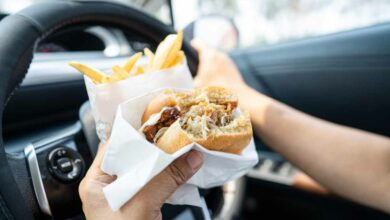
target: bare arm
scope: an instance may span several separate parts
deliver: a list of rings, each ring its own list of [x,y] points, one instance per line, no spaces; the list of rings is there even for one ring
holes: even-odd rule
[[[197,86],[218,85],[229,87],[239,96],[240,106],[245,109],[250,111],[255,132],[264,141],[270,146],[331,191],[361,203],[390,212],[390,138],[328,122],[311,116],[287,106],[246,86],[233,62],[227,56],[196,42],[194,46],[198,49],[200,56],[200,65],[197,77],[195,81]]]
[[[247,108],[251,113],[256,134],[271,147],[331,191],[364,204],[390,212],[390,138],[328,122],[308,115],[258,93],[250,89],[242,94],[243,108]]]

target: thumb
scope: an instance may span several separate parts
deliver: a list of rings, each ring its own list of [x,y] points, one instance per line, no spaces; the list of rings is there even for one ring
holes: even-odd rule
[[[183,155],[177,159],[171,164],[161,173],[152,179],[137,195],[143,200],[153,200],[146,203],[154,202],[152,203],[159,209],[163,204],[176,190],[180,186],[188,181],[200,168],[203,163],[203,158],[202,154],[196,151],[191,151],[188,153]]]

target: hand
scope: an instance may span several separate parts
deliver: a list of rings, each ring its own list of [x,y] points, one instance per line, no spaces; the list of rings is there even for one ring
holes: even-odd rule
[[[192,40],[191,45],[197,50],[199,57],[199,62],[198,71],[194,81],[195,87],[216,86],[222,86],[231,89],[233,92],[238,93],[248,88],[234,62],[230,59],[228,55],[222,52],[216,50],[210,47],[204,43],[198,40]]]
[[[216,86],[222,86],[230,89],[233,93],[237,95],[239,100],[239,104],[241,108],[247,110],[251,113],[251,117],[261,114],[267,103],[273,102],[272,100],[248,86],[242,78],[241,74],[232,60],[224,53],[216,50],[198,40],[194,40],[190,43],[197,51],[199,55],[199,65],[197,74],[194,80],[195,87]],[[257,98],[258,102],[254,102],[255,98]]]
[[[191,151],[176,160],[161,173],[155,177],[139,192],[119,210],[115,212],[111,210],[104,196],[102,189],[117,178],[104,173],[100,168],[104,153],[106,149],[106,145],[101,145],[95,159],[83,180],[81,182],[79,188],[79,192],[83,207],[84,213],[87,219],[92,220],[103,219],[101,220],[114,219],[126,219],[143,220],[154,219],[152,220],[163,219],[160,210],[163,204],[176,190],[179,186],[183,184],[197,172],[201,166],[203,162],[202,154],[196,151]]]

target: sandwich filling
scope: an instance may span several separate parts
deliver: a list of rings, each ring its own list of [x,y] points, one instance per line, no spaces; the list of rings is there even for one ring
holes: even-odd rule
[[[222,132],[223,128],[229,124],[234,120],[234,113],[235,109],[230,104],[226,105],[222,105],[214,103],[199,103],[198,105],[194,105],[190,107],[186,113],[184,113],[179,122],[182,128],[194,137],[197,138],[206,139],[210,133],[217,133]]]
[[[155,123],[148,125],[147,123],[141,128],[145,136],[148,141],[153,143],[157,142],[158,138],[161,137],[166,129],[178,119],[180,115],[180,112],[178,108],[174,107],[167,107],[163,109],[162,110],[159,114],[160,117],[158,119]]]
[[[233,132],[233,131],[230,127],[234,128],[234,132],[241,128],[237,124],[236,116],[237,98],[230,93],[224,93],[222,96],[220,93],[209,91],[196,90],[193,92],[181,92],[175,93],[172,91],[167,91],[164,93],[173,95],[176,103],[175,107],[165,107],[158,113],[151,115],[149,119],[145,123],[140,130],[149,142],[153,143],[157,143],[158,140],[172,124],[178,120],[178,122],[183,130],[193,138],[198,139],[206,139],[211,134],[217,134]]]

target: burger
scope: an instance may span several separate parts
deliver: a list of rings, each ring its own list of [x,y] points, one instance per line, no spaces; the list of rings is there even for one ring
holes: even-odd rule
[[[240,154],[244,148],[248,145],[252,137],[252,128],[249,113],[238,111],[238,99],[232,92],[225,88],[221,87],[207,87],[191,91],[177,92],[169,89],[154,98],[149,104],[145,110],[141,120],[142,124],[140,131],[149,142],[153,143],[167,153],[171,154],[183,147],[191,143],[197,143],[210,150],[219,151],[236,154]]]

